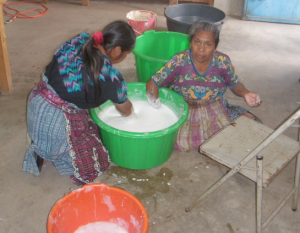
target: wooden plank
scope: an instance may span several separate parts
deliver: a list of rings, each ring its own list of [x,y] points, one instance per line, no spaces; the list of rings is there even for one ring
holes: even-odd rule
[[[178,4],[178,0],[169,0],[169,5],[177,5]]]
[[[0,0],[0,68],[1,66],[0,73],[0,90],[2,95],[8,95],[11,93],[12,89],[12,82],[10,68],[8,53],[7,48],[6,37],[4,24],[3,13],[2,4],[7,0]]]
[[[82,5],[84,6],[88,6],[89,4],[89,0],[82,0]]]
[[[208,0],[208,4],[211,6],[214,6],[214,0]]]

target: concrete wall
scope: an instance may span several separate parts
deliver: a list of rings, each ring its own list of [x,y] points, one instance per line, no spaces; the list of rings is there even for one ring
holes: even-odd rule
[[[243,17],[242,16],[244,4],[244,0],[215,0],[214,3],[214,7],[215,7],[221,10],[227,15],[239,18]]]

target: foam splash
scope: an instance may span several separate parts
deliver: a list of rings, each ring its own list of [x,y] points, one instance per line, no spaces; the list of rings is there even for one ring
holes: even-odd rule
[[[102,201],[102,203],[106,204],[108,206],[109,210],[109,212],[115,211],[116,210],[114,205],[112,204],[111,197],[107,195],[104,195]]]
[[[124,229],[128,231],[129,231],[129,223],[123,219],[121,218],[116,218],[114,219],[110,219],[110,222],[114,223],[118,225]]]
[[[140,226],[139,221],[135,219],[136,218],[132,215],[130,215],[130,222],[132,223],[136,230],[139,230]]]

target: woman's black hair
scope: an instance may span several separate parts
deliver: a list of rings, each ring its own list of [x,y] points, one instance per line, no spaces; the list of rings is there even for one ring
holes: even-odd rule
[[[94,84],[95,103],[100,106],[101,91],[101,87],[100,83],[99,78],[104,62],[103,54],[101,53],[100,49],[94,47],[93,45],[95,41],[93,37],[90,37],[85,43],[82,48],[83,64],[83,79],[85,86],[85,91],[86,101],[89,102],[87,97],[89,92],[88,86],[92,81]],[[101,44],[106,51],[115,47],[120,46],[122,51],[130,51],[134,49],[136,38],[134,31],[130,25],[126,21],[119,20],[112,22],[103,28],[102,32],[103,34],[103,43]]]
[[[191,26],[188,31],[188,34],[191,42],[193,37],[198,31],[202,30],[205,31],[209,31],[213,32],[215,45],[215,47],[216,49],[219,42],[219,31],[218,27],[214,24],[210,22],[204,21],[195,21]]]

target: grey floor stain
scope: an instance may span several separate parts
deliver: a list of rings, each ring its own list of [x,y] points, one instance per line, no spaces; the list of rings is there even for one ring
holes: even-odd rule
[[[169,182],[173,176],[173,172],[169,169],[165,167],[161,168],[155,175],[151,175],[147,174],[147,170],[139,170],[129,169],[117,166],[112,168],[108,171],[110,176],[111,175],[115,174],[119,177],[126,177],[128,183],[136,187],[136,190],[134,194],[137,198],[141,199],[152,196],[157,192],[167,193],[169,190],[168,180]]]
[[[228,227],[230,233],[234,233],[234,231],[230,223],[227,223],[227,227]]]
[[[117,166],[109,168],[108,175],[113,175],[111,176],[126,178],[128,182],[123,182],[114,186],[125,190],[131,193],[143,203],[147,206],[148,215],[151,216],[157,209],[157,198],[155,194],[158,192],[165,193],[169,192],[170,188],[168,183],[173,176],[173,172],[169,169],[165,167],[161,168],[158,172],[153,175],[149,175],[146,170],[139,170],[129,169]]]

